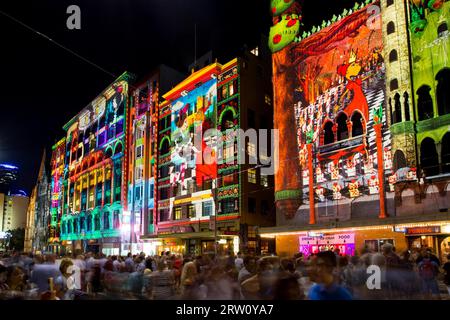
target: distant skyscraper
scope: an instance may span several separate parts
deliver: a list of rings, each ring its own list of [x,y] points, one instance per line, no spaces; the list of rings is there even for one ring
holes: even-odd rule
[[[12,165],[6,164],[0,164],[0,193],[4,193],[6,194],[10,191],[12,183],[17,180],[18,171],[18,167]]]

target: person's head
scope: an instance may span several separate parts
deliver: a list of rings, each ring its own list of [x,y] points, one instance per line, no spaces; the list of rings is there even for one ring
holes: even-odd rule
[[[338,248],[337,247],[334,251],[334,252],[336,255],[340,255],[340,249]]]
[[[132,253],[130,251],[127,255],[127,259],[128,258],[132,257]]]
[[[10,289],[15,290],[16,287],[24,283],[24,281],[25,273],[22,267],[16,265],[12,265],[12,266],[7,267],[7,282]]]
[[[244,265],[245,269],[251,273],[255,273],[256,271],[257,265],[256,260],[254,257],[250,256],[245,256],[243,260]]]
[[[382,245],[382,250],[383,254],[389,254],[393,252],[393,245],[389,243],[386,243]]]
[[[53,254],[47,254],[45,257],[45,262],[48,263],[53,263],[51,264],[55,263],[56,259],[56,256]]]
[[[164,271],[166,269],[167,265],[165,261],[163,260],[162,260],[158,262],[157,266],[157,270],[160,271]]]
[[[151,259],[153,258],[147,257],[145,261],[145,268],[148,269],[152,270],[153,266],[152,265],[153,260]]]
[[[337,260],[336,256],[333,252],[329,251],[318,252],[312,264],[313,268],[314,280],[315,282],[328,284],[333,282],[333,271],[337,264]]]
[[[384,255],[380,253],[376,253],[371,256],[371,264],[374,265],[381,267],[385,265],[386,263],[386,259]]]
[[[341,268],[343,268],[347,266],[349,262],[347,256],[340,256],[338,260],[339,266]]]
[[[284,271],[291,272],[291,273],[295,272],[295,267],[293,261],[290,259],[284,258],[281,260],[281,264],[280,269]]]
[[[112,256],[111,259],[112,261],[116,261],[117,260],[117,256]]]
[[[61,262],[59,269],[61,273],[63,276],[68,277],[71,275],[72,275],[71,268],[69,270],[69,267],[73,266],[73,264],[72,260],[68,259],[69,258],[64,258]]]
[[[114,269],[113,261],[111,260],[107,260],[104,265],[103,268],[107,271],[113,271]]]

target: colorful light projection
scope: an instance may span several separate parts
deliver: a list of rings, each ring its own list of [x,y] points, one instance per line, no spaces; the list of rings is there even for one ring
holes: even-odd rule
[[[275,125],[283,131],[285,136],[297,136],[298,164],[302,171],[303,193],[304,199],[310,203],[365,197],[369,200],[380,191],[384,182],[383,169],[389,175],[392,165],[391,157],[390,132],[386,127],[385,106],[385,64],[381,53],[383,47],[381,26],[368,25],[369,18],[373,19],[366,7],[279,52],[274,55],[274,80],[275,100],[280,99],[275,107]],[[277,191],[292,189],[292,171],[277,175]],[[280,147],[280,156],[285,159],[296,157],[291,148]],[[316,223],[312,213],[310,223]],[[377,150],[384,150],[380,158]]]
[[[217,79],[212,79],[191,91],[187,94],[181,97],[172,103],[171,116],[171,140],[174,144],[171,151],[170,179],[171,185],[181,187],[181,193],[187,192],[188,188],[187,180],[194,179],[197,186],[201,187],[204,181],[217,178],[217,164],[215,159],[217,146],[217,136],[204,136],[205,131],[215,127],[216,119],[217,97]],[[195,137],[202,137],[201,141],[201,145],[195,141]],[[198,156],[202,156],[202,161],[197,161]],[[211,157],[205,159],[205,155]]]

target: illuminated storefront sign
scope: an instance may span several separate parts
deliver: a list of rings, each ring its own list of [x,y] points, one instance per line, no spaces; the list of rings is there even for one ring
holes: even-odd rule
[[[341,254],[350,255],[354,255],[355,249],[355,233],[342,233],[340,234],[331,234],[315,237],[317,236],[301,236],[299,239],[300,248],[300,252],[307,256],[311,255],[311,254],[329,250],[334,251],[335,249],[339,249]]]
[[[410,228],[406,228],[406,235],[414,235],[433,234],[437,234],[441,233],[441,227],[439,226],[430,226],[428,227],[420,227]]]

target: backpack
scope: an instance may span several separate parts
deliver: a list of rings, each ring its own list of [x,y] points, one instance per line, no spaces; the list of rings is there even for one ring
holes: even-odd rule
[[[423,280],[430,280],[434,278],[435,274],[435,267],[432,262],[432,261],[428,259],[424,261],[423,262],[419,269],[419,274]]]

